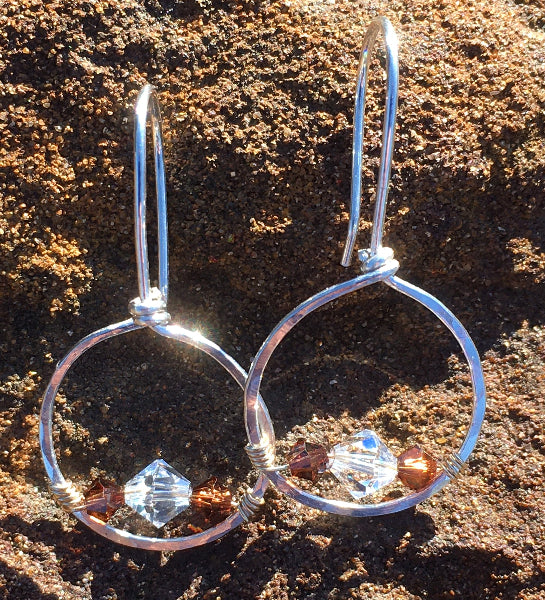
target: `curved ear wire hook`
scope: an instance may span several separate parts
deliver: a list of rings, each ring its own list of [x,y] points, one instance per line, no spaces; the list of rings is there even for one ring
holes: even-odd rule
[[[370,57],[380,30],[383,34],[386,53],[386,103],[384,119],[381,155],[377,185],[371,245],[369,250],[359,252],[363,271],[373,271],[394,255],[390,249],[382,249],[382,242],[386,205],[391,169],[397,108],[399,71],[398,62],[398,38],[388,18],[380,17],[373,21],[366,32],[358,70],[353,131],[353,149],[350,217],[345,247],[341,264],[346,267],[350,265],[358,230],[360,217],[362,152],[364,127],[364,115]]]
[[[159,266],[158,285],[162,298],[166,304],[168,296],[168,240],[166,194],[161,121],[160,109],[155,89],[149,84],[142,88],[138,97],[135,109],[134,142],[134,178],[135,200],[135,235],[139,290],[140,300],[146,302],[152,298],[152,289],[150,284],[146,224],[146,125],[149,116],[152,125],[155,171],[155,182],[157,201],[158,229],[158,252]]]
[[[134,143],[134,178],[135,200],[135,238],[139,293],[139,297],[130,302],[129,308],[136,324],[153,326],[167,323],[171,317],[166,310],[168,295],[168,238],[166,192],[160,108],[154,88],[148,84],[142,88],[138,96],[135,108]],[[150,283],[146,223],[146,125],[149,117],[151,121],[155,169],[155,182],[157,202],[158,234],[158,261],[159,265],[158,288],[152,288]]]

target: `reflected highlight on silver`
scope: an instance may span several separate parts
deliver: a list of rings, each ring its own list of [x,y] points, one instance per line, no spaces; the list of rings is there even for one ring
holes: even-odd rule
[[[378,35],[382,31],[384,38],[386,54],[386,96],[381,155],[377,182],[376,199],[371,242],[369,254],[374,257],[381,254],[386,205],[391,171],[397,110],[399,73],[398,58],[398,42],[396,34],[389,20],[385,18],[379,18],[371,23],[364,38],[358,71],[356,88],[353,133],[352,169],[351,190],[351,206],[347,239],[341,264],[346,267],[350,265],[358,231],[360,218],[361,194],[361,179],[365,105],[369,67],[372,51]]]
[[[358,517],[379,515],[397,512],[416,505],[440,490],[451,479],[456,476],[474,448],[484,419],[486,399],[482,367],[477,350],[467,331],[450,310],[432,295],[396,276],[399,264],[393,257],[393,250],[382,246],[383,229],[393,149],[398,91],[398,41],[392,25],[386,18],[381,17],[372,22],[364,38],[363,47],[358,73],[355,104],[351,210],[348,234],[342,261],[343,266],[349,266],[354,248],[359,225],[361,194],[361,170],[365,98],[370,57],[379,33],[383,34],[386,52],[387,90],[382,152],[378,178],[372,237],[370,248],[359,252],[362,274],[350,280],[327,288],[300,304],[281,320],[271,332],[256,355],[249,370],[245,391],[245,421],[249,441],[247,452],[251,459],[255,456],[267,456],[267,461],[253,461],[279,490],[307,506],[332,513]],[[304,490],[280,473],[281,468],[275,465],[274,438],[261,427],[259,392],[265,368],[276,347],[295,325],[314,310],[347,294],[378,282],[382,282],[426,307],[443,323],[457,340],[468,362],[473,391],[472,419],[461,448],[445,458],[443,467],[427,486],[397,499],[363,505],[358,503],[327,499]]]
[[[135,232],[139,295],[129,306],[132,318],[100,329],[80,340],[58,364],[45,392],[41,410],[40,427],[40,445],[45,468],[50,481],[50,489],[62,506],[99,534],[115,542],[142,549],[166,551],[180,550],[202,545],[221,537],[251,517],[261,503],[269,481],[264,475],[260,475],[253,489],[247,491],[236,510],[222,522],[202,532],[187,536],[171,538],[160,538],[136,535],[109,525],[90,515],[82,507],[83,497],[74,484],[64,478],[56,458],[53,442],[53,417],[55,400],[61,384],[69,369],[80,356],[96,345],[108,339],[147,327],[160,335],[180,342],[203,351],[217,361],[233,378],[242,389],[245,385],[246,373],[238,363],[218,346],[204,337],[198,332],[189,330],[179,325],[170,323],[170,316],[167,311],[168,283],[168,251],[166,197],[160,111],[156,95],[152,87],[147,84],[139,94],[135,110]],[[146,229],[146,124],[149,116],[152,125],[158,215],[159,263],[159,288],[153,288],[150,283]],[[273,438],[272,424],[263,401],[258,399],[258,422],[263,435]]]

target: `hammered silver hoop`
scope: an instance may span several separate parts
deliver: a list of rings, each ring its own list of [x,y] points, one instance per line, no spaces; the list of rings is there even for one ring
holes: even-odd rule
[[[158,101],[153,88],[147,84],[139,94],[135,110],[134,158],[135,162],[135,233],[138,276],[139,297],[130,302],[131,318],[95,331],[78,342],[58,364],[46,389],[42,404],[40,422],[40,447],[51,490],[63,508],[68,511],[93,530],[109,540],[128,546],[150,550],[171,551],[192,548],[216,540],[250,518],[260,504],[268,484],[267,478],[261,473],[253,488],[244,495],[240,503],[228,517],[218,524],[202,532],[187,536],[168,538],[149,537],[133,534],[109,525],[87,513],[82,507],[83,497],[74,484],[63,477],[56,456],[53,441],[53,416],[56,397],[63,379],[75,361],[89,349],[108,339],[147,327],[160,335],[201,350],[217,361],[243,389],[247,374],[238,363],[218,346],[198,333],[171,322],[166,307],[168,292],[168,251],[166,197],[160,111]],[[146,125],[149,116],[152,125],[158,214],[159,288],[153,288],[150,283],[146,231],[145,209],[146,201]],[[265,436],[268,430],[273,435],[271,421],[264,403],[259,399],[259,426]]]
[[[267,463],[254,462],[278,489],[304,505],[332,513],[357,517],[381,515],[400,511],[416,505],[436,493],[451,479],[456,476],[474,448],[483,422],[486,402],[483,372],[478,352],[468,333],[452,312],[432,295],[396,276],[399,264],[393,257],[393,250],[382,246],[383,229],[393,149],[398,91],[398,74],[397,37],[391,23],[385,18],[378,18],[372,22],[364,38],[358,73],[355,104],[352,177],[351,214],[342,265],[349,266],[358,230],[361,198],[361,167],[365,98],[370,57],[379,32],[383,34],[386,52],[387,90],[382,152],[378,179],[371,245],[369,249],[359,251],[362,274],[350,280],[327,288],[300,304],[281,320],[271,332],[256,355],[249,370],[245,391],[245,422],[249,442],[247,451],[251,459],[259,448],[258,456],[267,456]],[[442,469],[426,487],[396,499],[369,504],[327,499],[303,490],[280,472],[282,468],[274,464],[275,449],[269,432],[263,434],[259,416],[259,391],[266,366],[277,346],[293,327],[314,310],[342,296],[380,281],[401,293],[415,300],[434,314],[446,327],[459,343],[469,366],[473,392],[472,418],[464,440],[459,449],[446,458]]]

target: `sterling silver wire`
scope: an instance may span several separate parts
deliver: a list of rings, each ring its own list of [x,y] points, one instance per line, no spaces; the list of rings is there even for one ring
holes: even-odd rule
[[[457,474],[474,448],[483,422],[486,402],[484,379],[478,352],[467,331],[450,310],[432,295],[396,276],[399,264],[393,257],[393,250],[382,246],[385,213],[392,161],[398,93],[398,41],[393,27],[388,19],[381,17],[371,23],[364,38],[357,80],[353,137],[352,183],[350,219],[342,262],[342,266],[350,266],[360,220],[362,151],[365,101],[370,58],[379,32],[383,34],[386,53],[386,106],[371,244],[369,249],[359,251],[362,274],[348,281],[337,284],[322,291],[300,304],[279,322],[266,339],[251,364],[245,389],[245,422],[249,442],[247,451],[250,456],[267,456],[266,465],[256,459],[253,465],[260,469],[278,489],[304,505],[332,513],[358,517],[379,515],[397,512],[416,505],[437,492]],[[282,470],[274,464],[274,435],[263,429],[260,417],[259,391],[267,363],[280,342],[299,321],[318,308],[342,296],[378,282],[382,282],[426,307],[443,323],[457,340],[468,362],[473,390],[473,401],[471,422],[461,447],[447,459],[442,471],[423,489],[393,500],[363,505],[357,503],[328,499],[303,490],[278,471]]]
[[[168,285],[168,243],[166,197],[160,111],[158,101],[153,88],[147,84],[139,94],[135,109],[134,155],[135,219],[135,234],[139,297],[131,301],[129,307],[132,318],[100,329],[80,340],[57,365],[44,395],[41,411],[40,426],[40,442],[42,457],[50,483],[51,490],[63,507],[96,532],[112,541],[128,546],[150,550],[169,551],[185,549],[205,544],[221,537],[251,517],[254,512],[260,505],[269,480],[261,474],[254,487],[244,495],[240,504],[224,521],[202,532],[187,536],[171,538],[159,538],[136,535],[109,525],[90,515],[81,508],[83,498],[72,482],[66,480],[61,472],[55,453],[53,441],[53,417],[55,401],[60,386],[69,369],[82,354],[94,346],[107,339],[147,327],[162,336],[173,339],[203,351],[214,359],[230,374],[240,387],[244,387],[246,374],[240,365],[217,345],[196,332],[170,322],[170,316],[167,311]],[[151,121],[153,136],[158,222],[158,247],[159,261],[158,288],[151,287],[150,281],[146,229],[146,125],[149,117]],[[264,404],[259,400],[259,428],[273,436],[271,422]]]

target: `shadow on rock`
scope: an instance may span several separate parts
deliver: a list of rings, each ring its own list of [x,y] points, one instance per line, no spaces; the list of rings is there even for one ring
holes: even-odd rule
[[[60,598],[57,594],[51,593],[44,593],[32,578],[10,567],[0,558],[0,580],[2,583],[3,592],[0,588],[0,594],[2,598],[8,598],[11,600],[59,600]],[[3,596],[6,591],[9,595]]]

